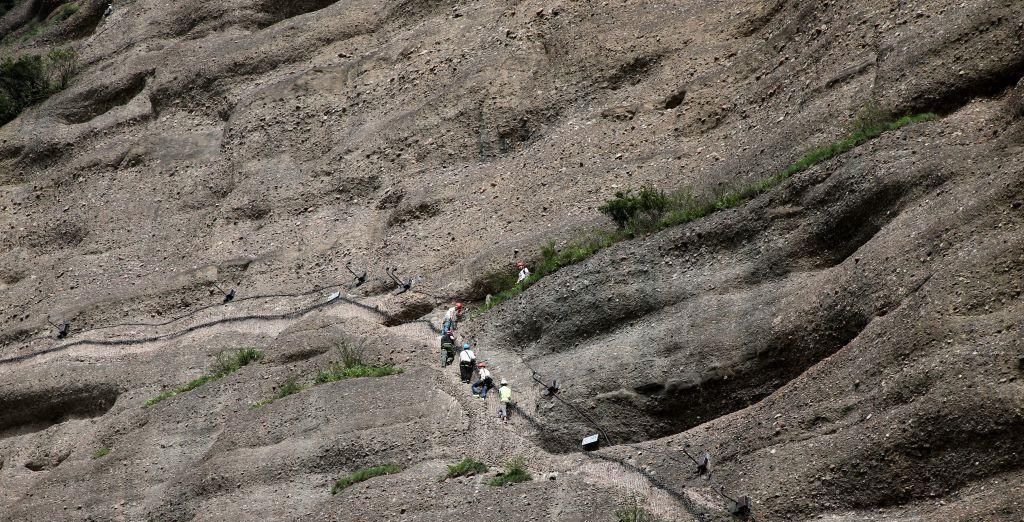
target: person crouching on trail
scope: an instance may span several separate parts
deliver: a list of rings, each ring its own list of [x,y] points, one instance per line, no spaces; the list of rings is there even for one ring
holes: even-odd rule
[[[491,375],[484,362],[482,362],[477,364],[478,370],[479,380],[471,385],[471,389],[473,394],[478,396],[482,399],[486,399],[488,392],[493,386],[493,381]]]
[[[503,421],[507,421],[508,415],[508,406],[511,401],[511,390],[506,379],[502,377],[498,392],[500,401],[499,412],[499,418]]]
[[[448,331],[443,334],[440,339],[441,347],[441,367],[443,368],[452,363],[455,358],[455,353],[456,341],[452,332]]]
[[[460,375],[463,383],[470,383],[471,378],[476,361],[476,357],[469,343],[465,343],[462,350],[459,355],[460,361]]]
[[[463,303],[458,302],[446,311],[442,330],[447,332],[457,329],[458,323],[463,316]]]
[[[531,273],[527,266],[521,261],[516,263],[516,268],[519,269],[519,272],[516,285],[521,284],[529,277]]]

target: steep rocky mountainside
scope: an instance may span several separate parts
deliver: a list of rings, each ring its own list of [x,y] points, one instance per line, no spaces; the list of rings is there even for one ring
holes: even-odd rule
[[[0,128],[0,520],[610,520],[628,498],[664,520],[733,520],[731,499],[749,495],[755,520],[1020,521],[1024,515],[1023,275],[1024,269],[1024,4],[1012,1],[527,1],[351,0],[119,1],[107,18],[103,0],[0,2],[0,57],[74,48],[82,69],[73,83]],[[520,259],[537,260],[543,244],[563,246],[611,223],[596,209],[617,191],[645,186],[713,195],[774,176],[815,147],[835,142],[872,111],[938,116],[891,131],[787,179],[749,202],[676,227],[615,244],[550,276],[460,327],[497,375],[512,381],[516,405],[508,424],[496,420],[497,399],[475,400],[450,368],[438,368],[436,328],[449,300],[483,301],[488,276]],[[368,362],[397,365],[402,374],[317,383],[314,376],[340,360],[339,345],[360,346]],[[147,400],[208,373],[219,352],[257,347],[264,358],[149,406]],[[499,489],[485,480],[516,456],[524,457],[536,480]],[[393,463],[402,470],[331,494],[331,483],[359,469]],[[482,477],[437,480],[462,457],[477,458],[493,468]],[[712,454],[712,479],[699,475],[684,452]],[[412,291],[395,297],[390,269],[416,281]],[[306,388],[260,407],[250,407],[281,392],[291,378]],[[580,452],[580,438],[600,431],[602,449]],[[70,336],[56,340],[48,322],[71,321]],[[354,287],[347,263],[369,281]],[[560,382],[554,399],[538,383]],[[237,292],[226,304],[216,286]]]

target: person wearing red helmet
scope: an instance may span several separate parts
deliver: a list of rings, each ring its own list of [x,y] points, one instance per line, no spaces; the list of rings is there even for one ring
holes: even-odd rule
[[[457,329],[458,322],[463,318],[463,303],[457,301],[452,307],[447,310],[444,317],[443,330],[444,332],[448,332]]]

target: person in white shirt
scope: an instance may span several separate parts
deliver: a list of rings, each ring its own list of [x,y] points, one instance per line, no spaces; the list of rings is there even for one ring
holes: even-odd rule
[[[463,317],[463,303],[457,301],[454,306],[448,309],[445,314],[442,331],[445,332],[451,331],[457,329],[458,321]]]
[[[460,361],[460,375],[463,383],[470,383],[473,371],[476,361],[476,357],[469,343],[465,343],[462,350],[459,355]]]
[[[479,380],[471,385],[471,389],[473,394],[478,396],[482,399],[486,399],[488,392],[493,386],[493,382],[492,377],[484,362],[481,362],[477,364]]]
[[[521,284],[529,277],[531,273],[523,262],[517,262],[516,267],[520,269],[516,285],[517,284]]]

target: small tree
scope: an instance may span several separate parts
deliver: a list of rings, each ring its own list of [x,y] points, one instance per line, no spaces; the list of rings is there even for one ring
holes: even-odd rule
[[[17,59],[7,58],[0,65],[0,85],[16,103],[23,108],[45,98],[49,93],[49,88],[42,59],[38,56],[31,55],[21,57]]]
[[[598,208],[599,211],[609,216],[621,230],[630,226],[644,228],[655,225],[670,205],[670,198],[662,191],[646,185],[634,194],[631,190],[616,192],[615,197]]]
[[[54,90],[60,90],[66,88],[79,70],[79,65],[77,53],[73,48],[58,48],[51,50],[47,57],[51,80]]]

